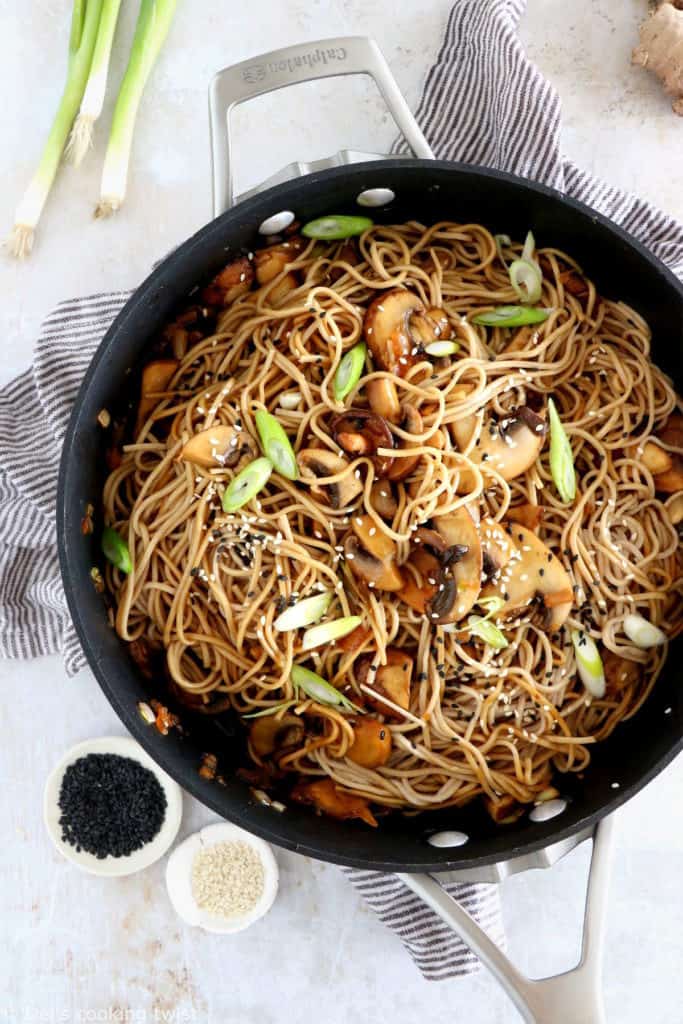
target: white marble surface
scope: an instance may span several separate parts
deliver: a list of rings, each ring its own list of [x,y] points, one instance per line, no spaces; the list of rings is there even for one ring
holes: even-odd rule
[[[84,878],[56,854],[42,828],[40,799],[44,777],[65,748],[83,738],[122,730],[87,670],[67,681],[57,657],[0,667],[5,698],[0,704],[0,772],[5,829],[0,857],[0,1021],[183,1020],[269,1024],[290,1018],[340,1024],[353,1020],[406,1024],[425,1017],[447,1023],[510,1024],[519,1017],[487,976],[447,983],[424,983],[394,938],[378,924],[334,868],[281,853],[282,891],[271,915],[248,932],[234,937],[201,936],[176,920],[164,894],[162,865],[121,880]],[[207,220],[210,212],[206,112],[206,85],[215,69],[281,44],[343,33],[369,33],[378,38],[410,103],[415,104],[427,65],[436,52],[449,7],[448,0],[395,4],[385,0],[263,0],[258,6],[207,0],[184,0],[140,116],[127,204],[117,218],[104,224],[92,220],[106,128],[82,171],[62,172],[45,216],[32,260],[22,267],[0,258],[0,384],[29,365],[36,328],[51,306],[63,296],[134,286],[157,258]],[[531,0],[522,31],[530,52],[561,92],[566,153],[601,176],[653,198],[666,210],[683,218],[680,176],[683,128],[651,78],[628,64],[645,0]],[[609,1020],[627,1024],[676,1024],[683,1018],[683,908],[679,878],[683,869],[683,824],[680,813],[683,761],[677,762],[622,812],[608,926],[605,986]],[[3,97],[0,210],[1,230],[10,227],[12,210],[35,161],[49,121],[62,71],[70,3],[65,0],[0,0],[0,93]],[[258,103],[253,114],[237,118],[240,182],[246,187],[292,159],[325,155],[343,145],[380,150],[393,136],[379,101],[359,83],[346,82]],[[504,888],[504,903],[512,955],[535,975],[563,968],[575,955],[587,851],[579,851],[551,872],[513,879]],[[188,798],[183,835],[208,820],[209,814]],[[130,36],[132,12],[127,10],[122,35]]]

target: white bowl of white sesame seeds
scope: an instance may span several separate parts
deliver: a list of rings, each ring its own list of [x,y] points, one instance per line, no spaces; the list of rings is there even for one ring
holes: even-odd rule
[[[277,893],[279,877],[277,863],[269,844],[232,824],[218,823],[209,826],[190,836],[175,848],[168,860],[166,871],[166,881],[169,898],[178,915],[187,923],[215,933],[233,933],[243,930],[267,913],[273,903]]]

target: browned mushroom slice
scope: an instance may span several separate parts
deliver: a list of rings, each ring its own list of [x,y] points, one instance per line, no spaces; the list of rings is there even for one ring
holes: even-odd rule
[[[654,477],[655,487],[658,492],[672,494],[683,489],[683,460],[675,454],[672,461],[672,466],[669,470]]]
[[[330,816],[341,820],[360,819],[373,827],[377,827],[377,822],[366,799],[338,788],[330,777],[310,782],[300,782],[292,789],[291,798],[296,802],[313,805],[317,810]]]
[[[639,663],[627,659],[604,647],[601,652],[606,685],[606,695],[612,699],[618,699],[623,696],[625,690],[638,686],[642,678],[643,666]]]
[[[352,744],[347,752],[347,758],[363,767],[373,769],[384,765],[389,759],[391,752],[391,734],[388,726],[377,719],[367,715],[358,719],[353,725],[354,739]]]
[[[437,610],[432,606],[429,613],[433,620],[443,624],[458,621],[471,610],[479,594],[481,587],[482,563],[482,551],[479,532],[470,512],[465,508],[461,508],[447,515],[433,518],[433,526],[453,555],[451,563],[451,573],[457,586],[457,593],[449,611],[444,613],[434,614]]]
[[[666,452],[671,460],[671,464],[668,469],[657,473],[655,477],[655,487],[658,492],[672,494],[683,489],[683,457],[675,452]],[[683,449],[683,415],[677,412],[670,414],[664,427],[658,431],[657,436],[663,443],[673,448]]]
[[[301,481],[310,485],[312,493],[317,497],[326,499],[333,509],[337,510],[348,507],[363,490],[363,483],[351,471],[337,481],[325,483],[319,481],[324,478],[338,475],[349,467],[347,460],[324,448],[308,448],[300,451],[296,457],[301,473]]]
[[[350,633],[343,637],[337,639],[334,643],[334,646],[348,653],[360,650],[372,636],[372,630],[367,626],[361,624]],[[350,694],[351,699],[358,703],[358,695]]]
[[[440,584],[442,575],[442,558],[445,546],[436,531],[422,529],[417,531],[413,538],[419,545],[411,554],[403,574],[405,582],[400,592],[401,600],[420,614],[425,614]],[[429,538],[432,534],[437,540],[436,544],[429,543]]]
[[[354,456],[367,456],[371,458],[378,476],[385,476],[392,464],[394,458],[377,454],[378,448],[392,449],[395,445],[393,436],[386,421],[379,415],[364,409],[349,408],[346,412],[334,417],[330,424],[330,432],[341,449]]]
[[[384,520],[391,521],[395,515],[398,508],[398,504],[390,483],[383,479],[373,481],[370,493],[370,503],[372,507]]]
[[[387,663],[378,667],[374,673],[370,669],[374,663],[372,656],[365,656],[353,667],[358,684],[369,686],[379,696],[375,697],[363,691],[368,704],[384,716],[395,720],[404,721],[403,716],[378,697],[386,697],[400,708],[410,710],[411,685],[414,661],[411,656],[397,648],[387,647],[386,652]]]
[[[561,563],[535,534],[520,524],[515,524],[510,533],[522,557],[510,561],[500,579],[485,586],[482,592],[483,597],[501,597],[505,603],[495,616],[504,618],[516,613],[536,599],[541,602],[545,610],[544,625],[552,633],[557,631],[567,619],[573,605],[573,593],[571,579]]]
[[[377,365],[383,369],[402,377],[416,360],[419,340],[413,336],[411,328],[411,318],[416,314],[425,313],[425,307],[421,299],[413,293],[403,288],[397,288],[381,293],[369,306],[364,317],[364,332],[368,346]]]
[[[533,340],[534,333],[534,329],[528,326],[524,326],[519,329],[508,343],[498,354],[497,358],[502,359],[531,347],[535,344]]]
[[[284,271],[287,266],[296,260],[298,256],[303,250],[306,243],[300,236],[292,236],[286,241],[257,251],[254,256],[254,262],[256,270],[256,278],[259,285],[267,284]]]
[[[489,579],[497,575],[508,563],[513,552],[517,550],[517,546],[508,533],[494,519],[486,518],[481,521],[479,530],[482,548],[482,575]]]
[[[676,492],[666,501],[665,505],[672,525],[679,525],[683,520],[683,491]]]
[[[387,471],[387,478],[392,481],[401,481],[410,475],[419,463],[421,458],[419,454],[411,457],[397,457]],[[412,406],[406,404],[401,407],[402,418],[399,426],[408,433],[418,435],[424,431],[424,425],[420,413]],[[400,439],[397,448],[405,450],[415,446],[410,442]]]
[[[348,535],[344,543],[345,556],[353,574],[373,588],[392,592],[400,590],[403,585],[403,577],[396,564],[396,546],[392,539],[382,532],[369,515],[358,516],[354,515],[351,520],[353,533]]]
[[[535,533],[543,520],[544,507],[542,506],[526,503],[518,506],[509,508],[506,514],[507,521],[519,523]]]
[[[186,461],[205,468],[221,466],[234,469],[243,463],[257,458],[259,453],[255,442],[245,431],[238,431],[232,426],[218,424],[194,435],[185,445],[177,457],[177,461]]]
[[[390,423],[398,423],[401,418],[401,408],[395,384],[389,378],[376,378],[368,382],[365,389],[370,409]]]
[[[286,274],[279,280],[275,281],[262,289],[263,300],[276,309],[292,291],[299,287],[299,282],[297,276],[291,272]]]
[[[484,423],[480,435],[480,443],[469,452],[469,458],[474,462],[494,470],[507,481],[514,479],[534,464],[544,444],[547,428],[545,420],[527,406],[522,406],[497,423],[492,420]],[[470,442],[475,420],[473,416],[452,423],[452,430],[460,450],[464,450]]]
[[[141,379],[140,399],[137,416],[135,433],[138,434],[149,414],[161,400],[162,395],[167,389],[170,382],[178,368],[179,364],[176,360],[159,360],[148,363],[143,369]]]
[[[277,750],[281,750],[298,745],[304,739],[304,722],[300,717],[285,713],[281,718],[266,715],[253,720],[249,732],[249,742],[254,752],[260,757],[267,757],[271,755]]]
[[[210,306],[227,307],[237,298],[249,290],[254,280],[254,269],[250,260],[246,257],[242,257],[231,262],[201,291],[201,301]]]
[[[525,806],[509,795],[505,795],[499,798],[493,798],[486,796],[483,799],[484,804],[487,811],[496,824],[512,824],[520,818],[525,810]]]
[[[638,452],[638,446],[629,446],[628,451],[631,457],[639,461],[655,476],[667,473],[672,468],[673,462],[673,458],[671,454],[652,441],[647,441]]]

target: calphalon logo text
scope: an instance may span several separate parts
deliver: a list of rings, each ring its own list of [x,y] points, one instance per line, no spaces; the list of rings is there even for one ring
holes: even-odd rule
[[[251,65],[242,71],[242,78],[248,83],[253,84],[264,80],[269,73],[284,72],[293,72],[303,67],[314,68],[319,65],[326,65],[333,62],[346,60],[347,50],[343,47],[325,49],[317,48],[297,56],[267,63]]]

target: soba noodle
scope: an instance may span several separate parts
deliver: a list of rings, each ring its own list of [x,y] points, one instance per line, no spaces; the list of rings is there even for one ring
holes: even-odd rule
[[[274,735],[272,751],[249,750],[265,779],[299,782],[325,777],[361,800],[340,811],[311,796],[312,802],[342,816],[369,816],[357,807],[424,809],[463,804],[482,794],[496,821],[515,817],[524,804],[547,798],[556,772],[581,772],[589,762],[591,746],[636,712],[655,685],[667,645],[642,650],[624,635],[624,616],[636,612],[672,638],[682,628],[681,563],[675,500],[659,490],[642,452],[680,406],[669,380],[651,363],[649,327],[629,305],[600,296],[568,255],[548,247],[537,254],[544,275],[540,306],[552,309],[544,323],[513,329],[472,324],[476,312],[518,301],[492,235],[482,226],[442,222],[428,228],[412,221],[398,226],[375,226],[354,243],[288,239],[290,266],[211,313],[209,334],[182,315],[165,334],[177,361],[170,380],[142,411],[140,428],[104,487],[105,518],[127,541],[133,570],[126,575],[109,566],[106,580],[116,602],[116,629],[122,638],[165,653],[166,672],[176,695],[210,712],[229,705],[241,715],[274,709],[270,721],[304,724]],[[356,517],[368,515],[407,581],[415,532],[465,508],[475,519],[504,523],[514,543],[515,509],[521,506],[534,531],[569,575],[573,594],[566,622],[553,634],[536,600],[497,622],[509,645],[498,650],[468,632],[467,618],[445,625],[355,574],[344,544]],[[335,509],[327,487],[274,474],[256,498],[234,513],[223,512],[220,495],[236,472],[218,457],[206,467],[179,457],[196,434],[219,425],[232,427],[242,463],[260,454],[254,416],[263,407],[278,417],[296,451],[326,449],[346,462],[332,480],[356,495],[348,505]],[[334,400],[332,384],[341,356],[364,337],[364,315],[372,299],[405,288],[430,309],[444,310],[460,348],[447,358],[432,358],[418,346],[413,362],[400,377],[367,360],[364,375],[342,404]],[[547,442],[531,466],[511,480],[473,455],[486,430],[528,405],[543,415],[552,395],[572,447],[578,484],[576,501],[565,505],[553,482]],[[333,419],[347,408],[368,409],[368,382],[389,379],[402,405],[420,412],[421,429],[411,434],[404,420],[390,425],[398,449],[420,457],[407,479],[387,483],[394,508],[389,518],[378,513],[377,457],[346,452],[331,435]],[[304,664],[382,723],[391,740],[388,761],[366,768],[348,756],[361,712],[306,697],[290,680],[293,664]],[[361,615],[362,625],[349,640],[301,652],[301,629],[279,632],[273,623],[284,608],[324,590],[335,593],[327,618]],[[606,680],[605,696],[595,697],[580,681],[570,634],[578,628],[594,638],[603,656]],[[406,654],[413,666],[408,707],[383,699],[373,683],[390,649]],[[458,422],[474,424],[465,448],[454,440]],[[657,444],[677,464],[677,446],[664,437]]]

